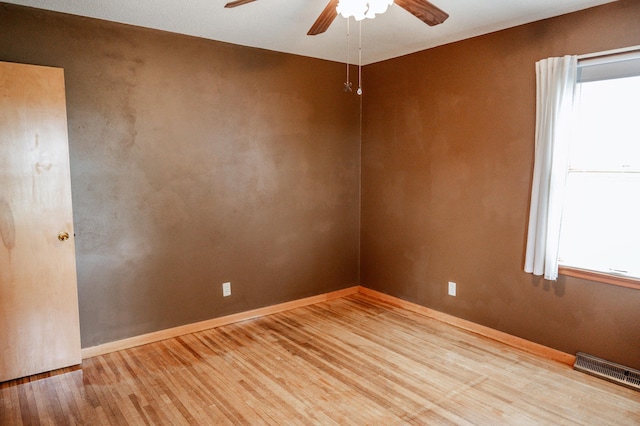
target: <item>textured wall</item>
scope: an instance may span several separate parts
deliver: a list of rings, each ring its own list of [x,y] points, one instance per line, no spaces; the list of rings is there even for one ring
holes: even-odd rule
[[[0,4],[0,60],[64,67],[66,78],[83,347],[350,286],[358,281],[358,180],[359,166],[357,97],[342,93],[343,65],[87,19]],[[640,368],[640,291],[563,277],[555,284],[522,273],[533,156],[535,101],[534,61],[550,56],[597,51],[640,43],[640,2],[629,0],[484,36],[365,67],[367,86],[364,99],[362,230],[362,285],[571,353],[580,350]],[[233,282],[233,297],[222,299],[219,283]],[[459,283],[457,298],[446,296],[446,281]]]
[[[359,165],[358,98],[342,92],[343,68],[340,64],[237,46],[95,20],[0,4],[0,60],[63,67],[66,81],[82,339],[83,347],[356,285],[358,279]],[[222,299],[221,282],[232,281],[232,297]]]
[[[623,1],[475,38],[366,67],[367,90],[364,100],[362,231],[362,256],[361,279],[363,285],[570,353],[584,351],[640,369],[640,291],[565,277],[550,283],[522,273],[534,152],[535,104],[535,62],[546,57],[593,52],[640,44],[640,1]],[[458,282],[458,296],[447,296],[447,281]]]

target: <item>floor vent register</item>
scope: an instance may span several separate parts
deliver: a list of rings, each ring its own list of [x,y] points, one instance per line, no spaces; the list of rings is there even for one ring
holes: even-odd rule
[[[633,389],[640,391],[640,371],[627,367],[605,360],[596,357],[588,354],[578,352],[576,355],[576,360],[574,365],[574,369]]]

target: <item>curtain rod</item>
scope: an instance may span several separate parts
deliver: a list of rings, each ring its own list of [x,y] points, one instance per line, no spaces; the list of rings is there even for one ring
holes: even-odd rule
[[[635,45],[637,46],[633,46],[622,48],[605,51],[578,55],[577,58],[579,60],[604,57],[624,53],[634,52],[636,51],[640,53],[640,45]]]

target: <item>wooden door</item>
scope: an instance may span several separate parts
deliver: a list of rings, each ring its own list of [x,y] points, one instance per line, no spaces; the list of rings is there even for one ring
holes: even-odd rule
[[[78,364],[81,362],[80,340],[72,214],[64,80],[62,69],[0,62],[0,382]]]

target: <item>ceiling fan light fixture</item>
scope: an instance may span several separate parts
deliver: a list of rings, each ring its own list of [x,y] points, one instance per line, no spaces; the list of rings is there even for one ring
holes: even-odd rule
[[[384,13],[394,0],[339,0],[338,4],[336,8],[337,13],[345,18],[354,17],[355,21],[360,21],[366,18],[373,19],[376,14]]]

